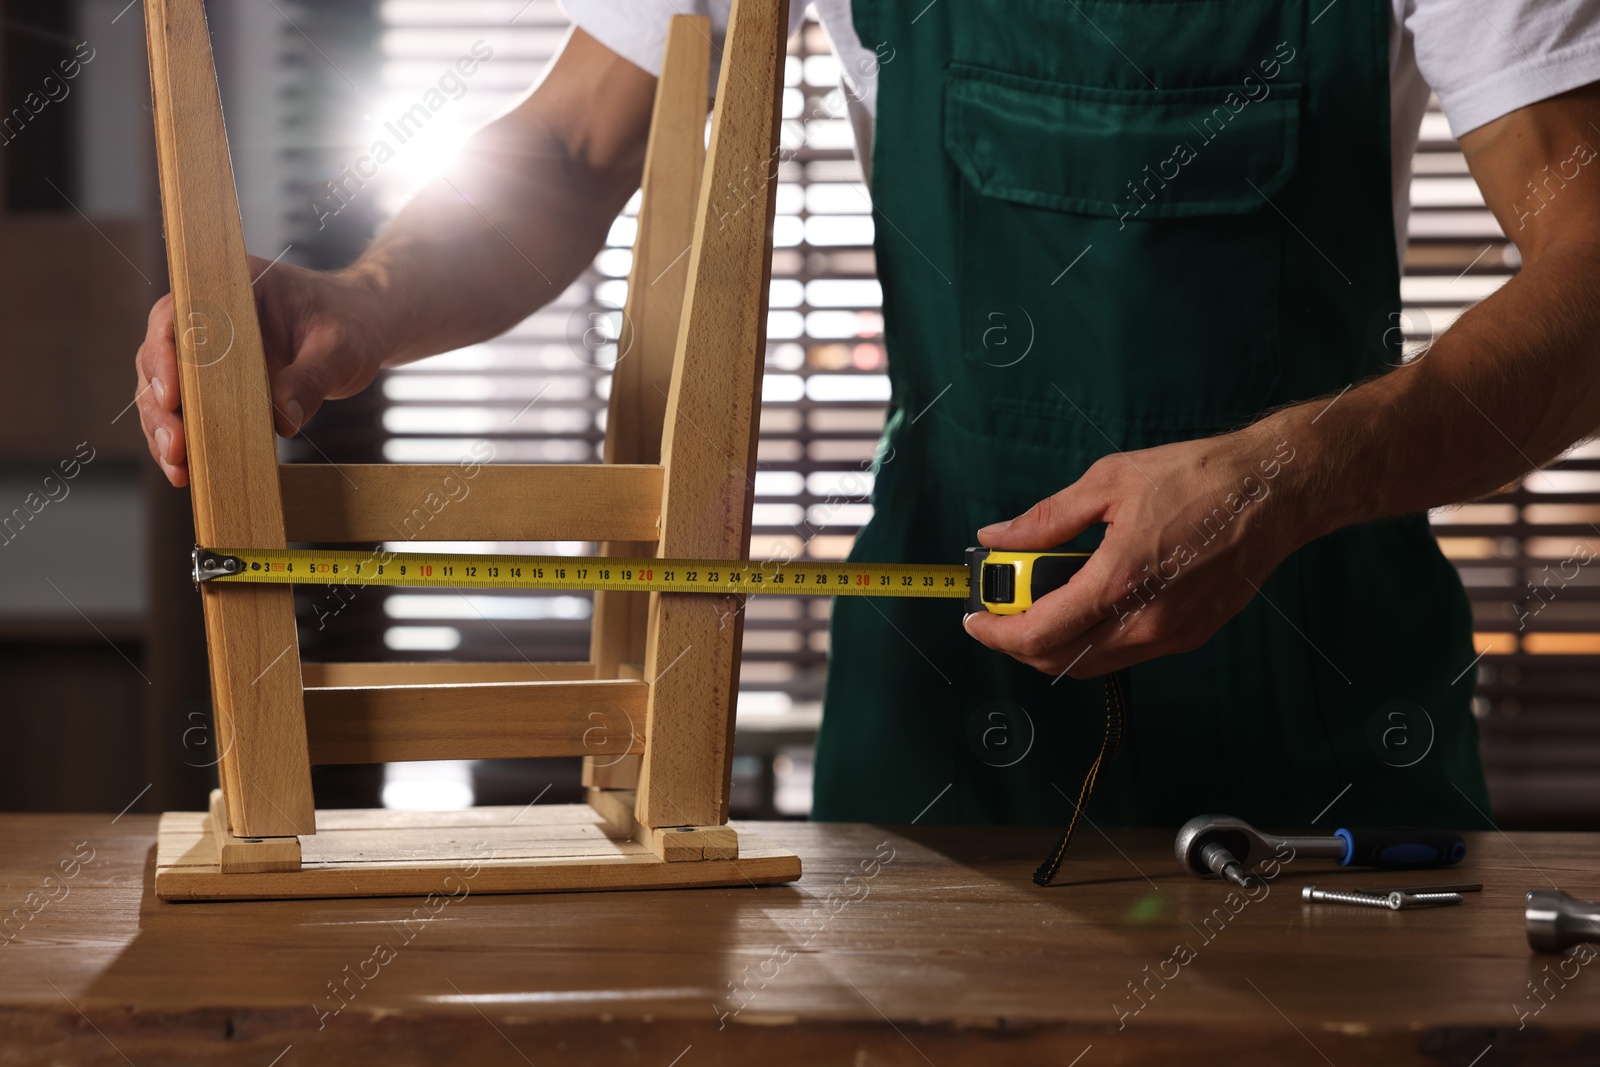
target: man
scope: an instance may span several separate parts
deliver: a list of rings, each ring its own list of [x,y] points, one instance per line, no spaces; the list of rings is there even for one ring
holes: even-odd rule
[[[1095,547],[1083,572],[1024,615],[959,617],[959,609],[909,600],[837,601],[816,783],[816,817],[883,821],[1065,821],[1103,726],[1099,675],[1132,666],[1132,725],[1121,756],[1102,777],[1091,818],[1170,825],[1211,809],[1266,823],[1310,823],[1336,802],[1339,821],[1484,826],[1489,811],[1470,709],[1474,658],[1467,598],[1428,531],[1425,510],[1486,494],[1548,461],[1600,425],[1600,165],[1600,14],[1581,0],[1436,0],[1184,3],[817,0],[853,88],[852,112],[870,159],[893,394],[860,559],[953,563],[972,539],[1001,548]],[[637,185],[669,0],[567,0],[578,29],[527,100],[474,137],[469,167],[419,194],[351,268],[327,276],[278,265],[258,285],[280,433],[295,434],[326,399],[352,395],[386,367],[493,337],[563,290],[600,248],[608,224]],[[1430,85],[1439,95],[1486,200],[1523,255],[1520,274],[1401,367],[1395,327],[1410,159]],[[169,301],[159,303],[138,358],[141,419],[156,459],[175,485],[186,482]],[[1397,759],[1388,734],[1398,720],[1416,747]]]

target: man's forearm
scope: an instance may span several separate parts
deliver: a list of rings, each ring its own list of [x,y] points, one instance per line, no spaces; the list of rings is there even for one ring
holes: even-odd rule
[[[610,223],[631,193],[582,170],[555,137],[513,142],[490,127],[469,144],[465,165],[431,183],[384,228],[372,245],[345,273],[378,293],[390,316],[381,324],[388,367],[495,337],[562,293],[599,252]]]
[[[475,134],[466,146],[461,162],[424,189],[387,225],[360,259],[343,274],[376,293],[384,321],[372,325],[380,332],[384,366],[391,366],[495,337],[562,293],[594,259],[612,222],[639,184],[656,79],[576,29],[535,91],[517,107]]]
[[[1600,427],[1600,303],[1594,299],[1595,278],[1600,278],[1600,244],[1574,241],[1547,252],[1494,294],[1465,313],[1416,360],[1344,393],[1279,411],[1245,431],[1292,443],[1299,455],[1288,485],[1305,541],[1346,525],[1470,500],[1493,492],[1555,457]]]
[[[1592,116],[1600,105],[1600,82],[1529,105],[1462,135],[1461,149],[1489,207],[1521,253],[1525,269],[1494,294],[1469,310],[1418,358],[1339,397],[1283,410],[1246,431],[1277,435],[1305,453],[1293,466],[1297,539],[1302,542],[1345,525],[1471,500],[1493,492],[1553,459],[1600,427],[1600,304],[1594,296],[1600,277],[1600,188],[1593,173],[1570,172],[1575,158],[1594,158]],[[1539,181],[1541,209],[1531,213],[1519,207]]]

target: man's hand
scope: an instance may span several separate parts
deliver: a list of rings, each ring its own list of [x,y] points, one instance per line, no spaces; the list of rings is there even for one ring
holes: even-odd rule
[[[1071,581],[1020,615],[971,614],[964,623],[968,632],[982,643],[1049,674],[1091,678],[1153,657],[1197,648],[1249,602],[1270,573],[1300,543],[1299,524],[1284,472],[1296,460],[1293,445],[1251,428],[1238,433],[1109,456],[1095,463],[1078,481],[1013,520],[981,529],[977,537],[987,547],[1017,550],[1050,550],[1100,521],[1108,524],[1103,542]]]
[[[325,401],[350,396],[369,385],[379,370],[383,349],[380,309],[370,289],[344,275],[320,273],[251,256],[250,271],[258,276],[255,293],[269,375],[275,429],[283,436],[294,436]],[[155,304],[148,319],[147,334],[136,356],[138,409],[149,450],[174,487],[189,482],[180,402],[178,357],[175,344],[173,299],[169,293]]]
[[[470,345],[500,334],[564,291],[602,249],[610,225],[639,184],[656,85],[655,77],[617,55],[580,29],[574,29],[538,85],[521,103],[472,136],[452,172],[432,182],[399,212],[352,267],[333,275],[250,260],[270,376],[275,427],[286,436],[297,432],[325,400],[349,396],[371,382],[379,369]],[[137,398],[149,449],[173,485],[187,485],[186,449],[180,412],[172,301],[168,296],[155,305],[138,358]]]

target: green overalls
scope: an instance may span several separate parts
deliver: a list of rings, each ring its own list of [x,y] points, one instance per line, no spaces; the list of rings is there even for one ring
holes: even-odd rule
[[[1389,175],[1388,6],[1385,1],[854,0],[860,40],[880,57],[872,187],[893,398],[876,465],[873,513],[852,559],[954,564],[982,525],[1012,517],[1076,480],[1099,456],[1229,431],[1280,404],[1330,394],[1398,362],[1399,293]],[[1354,823],[1483,827],[1489,810],[1470,705],[1475,673],[1469,606],[1460,582],[1419,514],[1342,530],[1290,555],[1249,605],[1200,649],[1133,668],[1129,733],[1087,812],[1097,822],[1175,826],[1199,812],[1223,811],[1266,826]],[[1105,726],[1102,683],[1054,680],[968,638],[956,601],[837,599],[813,812],[822,820],[1064,823]],[[1260,458],[1294,463],[1296,441]],[[1377,479],[1382,470],[1339,472],[1338,477]]]

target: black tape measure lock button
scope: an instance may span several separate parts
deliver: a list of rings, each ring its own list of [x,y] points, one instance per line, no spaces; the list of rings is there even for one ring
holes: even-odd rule
[[[1011,551],[983,548],[967,548],[965,555],[970,574],[967,613],[986,611],[996,614],[1020,614],[1045,595],[1065,585],[1082,567],[1089,557],[1088,553],[1058,553]]]

